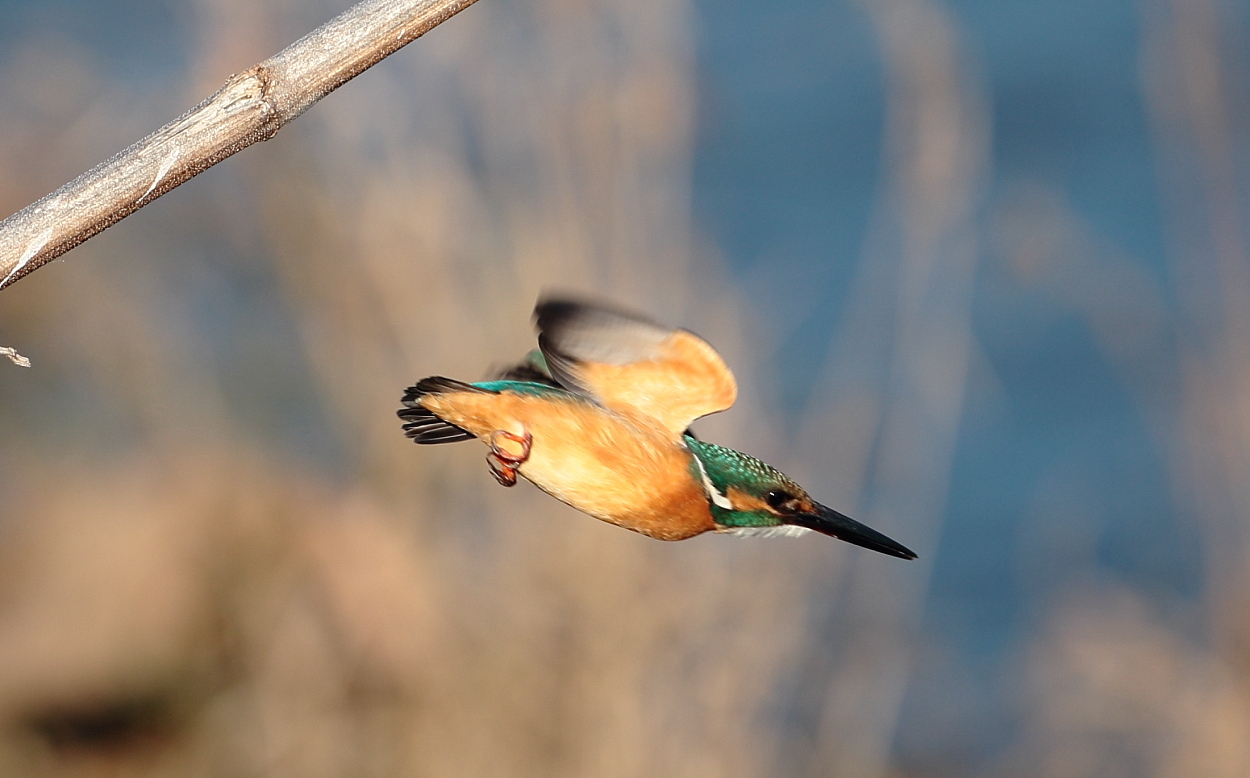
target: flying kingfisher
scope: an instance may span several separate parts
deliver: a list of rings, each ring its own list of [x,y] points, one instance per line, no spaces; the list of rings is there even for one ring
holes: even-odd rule
[[[917,555],[891,538],[813,500],[797,483],[768,464],[740,452],[697,439],[688,428],[694,419],[730,408],[737,396],[736,380],[720,356],[698,336],[604,304],[551,298],[539,301],[534,312],[539,348],[495,380],[469,383],[439,376],[426,377],[407,389],[398,412],[406,435],[420,445],[479,439],[489,447],[487,462],[498,483],[514,486],[519,474],[552,496],[596,518],[660,540],[681,540],[709,531],[745,535],[802,534],[810,529],[875,551],[910,560]]]

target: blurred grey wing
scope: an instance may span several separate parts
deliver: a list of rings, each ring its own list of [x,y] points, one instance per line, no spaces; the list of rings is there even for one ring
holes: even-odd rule
[[[694,419],[729,408],[736,398],[736,384],[729,368],[711,346],[689,331],[664,326],[642,316],[608,306],[556,299],[541,300],[535,311],[540,350],[550,374],[566,388],[589,396],[605,407],[619,412],[649,416],[678,439]]]
[[[596,388],[583,367],[594,364],[620,366],[656,358],[661,355],[663,343],[674,330],[634,313],[599,304],[584,303],[566,299],[549,299],[540,302],[535,309],[535,320],[539,335],[539,347],[547,369],[551,376],[567,389],[590,395],[596,395]]]

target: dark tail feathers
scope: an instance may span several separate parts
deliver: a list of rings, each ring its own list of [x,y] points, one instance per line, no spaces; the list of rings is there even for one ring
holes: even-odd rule
[[[419,399],[426,395],[458,392],[493,393],[488,390],[457,380],[439,376],[432,376],[423,379],[407,389],[402,399],[403,407],[397,413],[398,417],[406,422],[403,426],[404,434],[418,444],[438,444],[474,439],[474,434],[441,419],[428,410],[420,406]]]

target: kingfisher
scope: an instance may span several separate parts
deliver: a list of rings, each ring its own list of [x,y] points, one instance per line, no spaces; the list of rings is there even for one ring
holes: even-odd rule
[[[719,354],[695,333],[662,325],[644,316],[603,303],[564,298],[540,299],[533,313],[539,344],[523,361],[487,381],[471,383],[440,376],[426,377],[407,389],[398,412],[406,436],[419,444],[438,444],[477,439],[486,444],[488,469],[502,486],[514,486],[519,475],[553,497],[597,519],[661,540],[683,540],[709,531],[737,535],[795,535],[813,531],[898,558],[915,559],[916,554],[891,538],[813,500],[794,480],[756,457],[698,439],[688,428],[695,419],[730,408],[738,395],[734,376]]]

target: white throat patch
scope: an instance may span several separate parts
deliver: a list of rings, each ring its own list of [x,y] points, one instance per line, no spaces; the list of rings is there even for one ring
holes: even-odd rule
[[[808,528],[791,525],[778,525],[774,526],[754,527],[732,527],[720,528],[716,531],[726,534],[730,534],[740,537],[797,537],[810,532]]]

